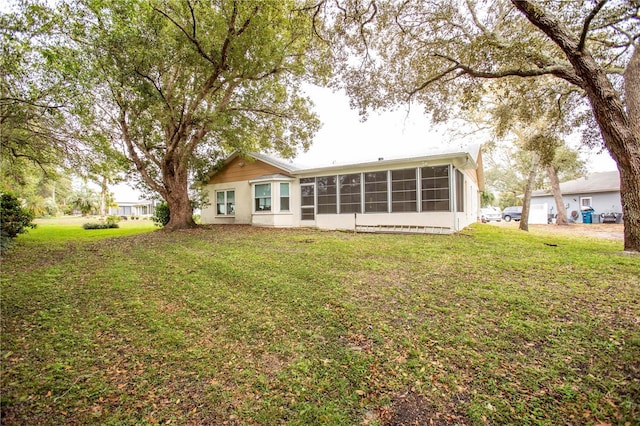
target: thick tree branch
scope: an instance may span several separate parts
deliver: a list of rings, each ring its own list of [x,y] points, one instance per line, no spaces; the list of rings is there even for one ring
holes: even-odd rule
[[[410,98],[417,93],[423,90],[433,83],[443,78],[454,71],[459,68],[458,65],[455,65],[434,76],[427,80],[419,86],[408,93],[408,97]]]
[[[131,160],[134,164],[146,183],[152,189],[156,191],[166,199],[167,192],[163,186],[158,184],[150,175],[146,166],[136,151],[134,144],[130,136],[127,121],[127,116],[125,110],[121,110],[119,122],[120,127],[125,144]]]
[[[472,77],[490,79],[497,79],[511,76],[527,78],[528,77],[537,77],[545,75],[554,75],[582,88],[583,81],[571,68],[559,65],[552,65],[535,68],[526,69],[516,68],[489,72],[476,70],[466,65],[462,64],[455,59],[438,53],[436,57],[447,60],[454,65],[433,76],[416,88],[409,92],[409,97],[411,97],[431,84],[446,77],[456,70],[460,70],[461,74],[465,74]]]
[[[602,8],[609,0],[600,0],[586,18],[584,22],[583,27],[579,41],[578,46],[578,50],[581,51],[584,49],[585,43],[591,22],[593,19],[599,12]]]
[[[526,18],[543,32],[556,44],[562,49],[565,54],[572,53],[574,56],[578,51],[578,43],[564,26],[550,16],[542,9],[532,2],[528,0],[511,0],[512,4],[525,15]]]
[[[153,10],[162,15],[175,25],[188,39],[196,48],[201,56],[208,61],[214,65],[214,67],[219,67],[219,64],[211,57],[205,52],[202,46],[198,40],[185,28],[169,15],[161,9],[154,7]],[[195,33],[195,21],[194,23],[193,35]]]

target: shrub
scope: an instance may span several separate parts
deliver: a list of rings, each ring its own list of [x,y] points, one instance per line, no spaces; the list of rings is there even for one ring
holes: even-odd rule
[[[87,230],[104,229],[119,228],[119,225],[116,223],[111,223],[108,222],[104,223],[86,223],[82,225],[83,229]]]
[[[155,212],[152,219],[156,225],[162,227],[166,226],[169,222],[170,218],[170,212],[168,204],[166,202],[162,202],[156,206]]]
[[[106,223],[111,224],[116,224],[122,219],[120,216],[116,215],[110,215],[106,217]]]
[[[0,196],[0,249],[5,250],[10,244],[11,240],[19,234],[28,232],[28,228],[34,228],[37,226],[32,223],[34,216],[33,212],[22,207],[20,201],[13,194],[2,192]]]

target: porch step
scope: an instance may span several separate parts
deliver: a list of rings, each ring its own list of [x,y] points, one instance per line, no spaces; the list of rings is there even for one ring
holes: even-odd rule
[[[454,232],[450,227],[415,225],[356,225],[356,232],[375,233],[386,233],[427,234],[450,234]]]

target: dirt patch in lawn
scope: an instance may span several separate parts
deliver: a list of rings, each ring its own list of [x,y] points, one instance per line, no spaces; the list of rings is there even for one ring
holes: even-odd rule
[[[590,224],[574,223],[566,225],[557,225],[553,224],[547,225],[541,225],[535,224],[529,225],[529,230],[532,232],[549,233],[574,236],[600,238],[624,241],[624,224]],[[518,228],[519,222],[511,221],[513,222],[491,222],[491,225],[509,228]]]
[[[423,396],[412,392],[396,395],[390,407],[381,414],[384,426],[414,426],[425,425],[444,426],[453,424],[464,425],[469,424],[468,420],[465,416],[458,412],[458,403],[463,401],[459,401],[449,404],[445,409],[439,408]]]

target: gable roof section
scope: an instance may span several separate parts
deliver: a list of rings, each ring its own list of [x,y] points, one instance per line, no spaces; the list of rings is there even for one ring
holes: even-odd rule
[[[245,156],[241,156],[236,151],[226,159],[222,168],[212,173],[208,183],[211,184],[223,183],[255,179],[267,175],[278,175],[291,176],[293,170],[296,170],[291,166],[261,154],[252,154]]]
[[[597,172],[584,177],[573,180],[560,183],[560,189],[563,195],[589,193],[620,192],[620,179],[618,171],[610,171],[608,172]],[[551,190],[537,190],[532,192],[532,197],[546,196],[551,194]]]

